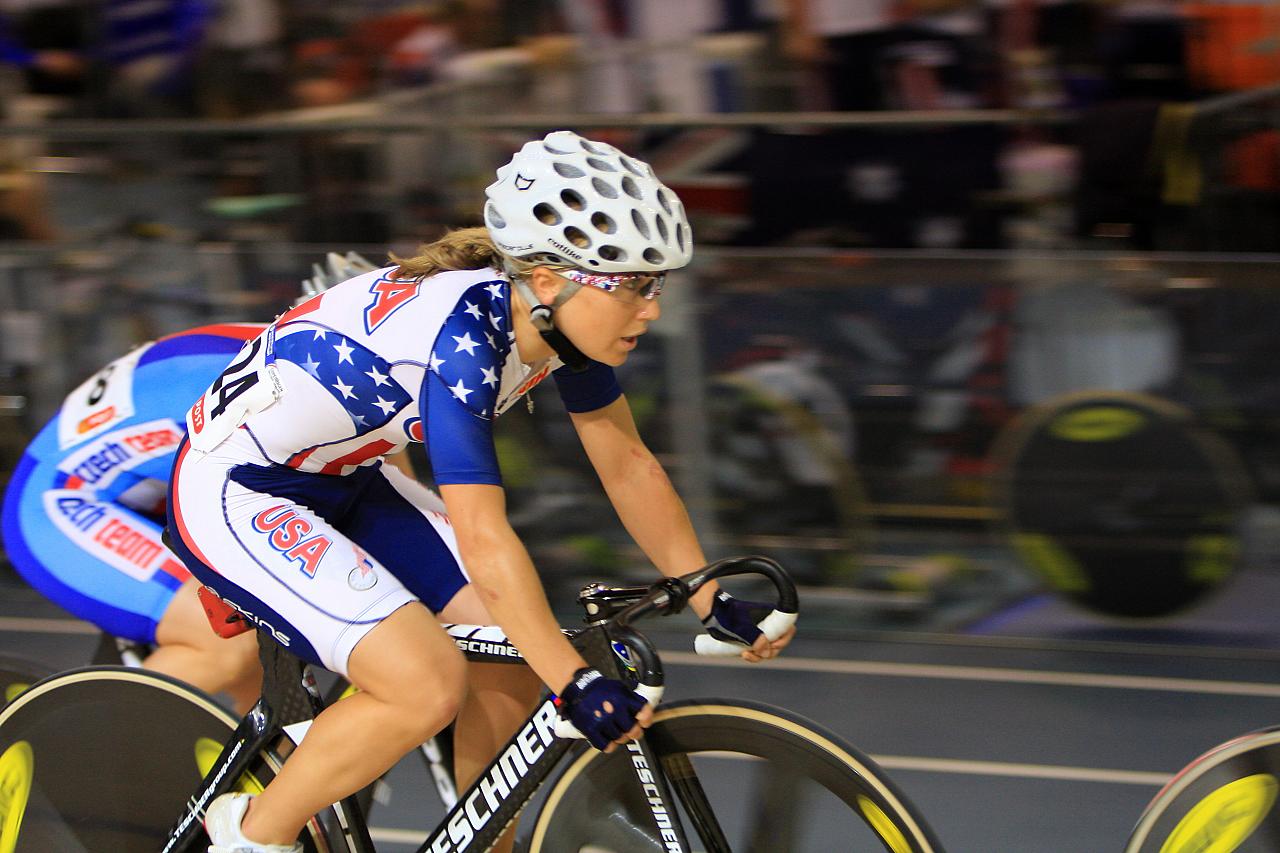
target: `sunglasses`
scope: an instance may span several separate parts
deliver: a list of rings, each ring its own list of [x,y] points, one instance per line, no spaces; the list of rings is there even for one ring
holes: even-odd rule
[[[633,302],[640,299],[649,300],[656,299],[661,293],[665,283],[666,274],[628,273],[609,275],[591,273],[575,269],[558,271],[562,276],[581,285],[588,285],[612,294],[626,301]]]

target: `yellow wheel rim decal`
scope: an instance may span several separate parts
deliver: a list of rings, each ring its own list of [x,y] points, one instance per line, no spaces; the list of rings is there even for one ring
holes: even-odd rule
[[[1075,442],[1104,442],[1122,439],[1143,428],[1148,420],[1140,412],[1120,406],[1095,405],[1067,412],[1056,417],[1050,424],[1049,431],[1056,437]]]
[[[14,682],[6,685],[4,693],[4,700],[6,703],[11,701],[24,692],[31,686],[30,683],[22,682]]]
[[[911,848],[906,838],[885,812],[869,798],[863,795],[858,795],[857,800],[859,808],[869,823],[883,841],[893,853],[911,853]]]
[[[1179,822],[1161,848],[1160,853],[1232,853],[1251,835],[1267,816],[1275,802],[1279,783],[1271,774],[1255,774],[1229,783],[1215,790],[1200,801]]]
[[[194,751],[197,767],[202,778],[208,774],[221,754],[224,744],[209,738],[199,738],[196,742]],[[265,786],[251,773],[245,773],[240,777],[235,790],[241,793],[257,794],[262,792]],[[8,853],[1,848],[0,853]]]
[[[27,741],[18,741],[8,748],[0,758],[0,853],[14,853],[33,780],[34,768],[34,756],[32,748]]]

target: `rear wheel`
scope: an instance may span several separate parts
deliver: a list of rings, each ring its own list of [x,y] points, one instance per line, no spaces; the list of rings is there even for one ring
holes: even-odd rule
[[[808,853],[812,851],[886,851],[890,853],[941,853],[942,848],[923,819],[872,760],[836,736],[782,710],[749,703],[692,701],[661,706],[645,736],[657,753],[679,804],[681,818],[693,848],[711,853]],[[653,822],[626,749],[605,754],[591,749],[579,755],[554,782],[539,813],[529,818],[521,842],[526,853],[641,853],[665,850],[661,842],[638,828]]]
[[[120,667],[77,669],[39,682],[0,710],[0,853],[157,853],[207,771],[212,767],[238,721],[205,694],[181,682],[156,673]],[[269,752],[255,759],[238,783],[237,789],[256,793],[273,778],[281,760]],[[302,838],[307,853],[330,853],[346,848],[331,844],[319,822],[313,821]]]
[[[35,660],[13,656],[0,655],[0,705],[11,701],[32,685],[56,672],[53,667]]]

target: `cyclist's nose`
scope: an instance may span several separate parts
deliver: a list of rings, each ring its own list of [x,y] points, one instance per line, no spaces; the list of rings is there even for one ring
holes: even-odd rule
[[[660,317],[662,310],[660,305],[661,297],[657,297],[653,299],[641,299],[638,316],[651,321],[655,321]]]

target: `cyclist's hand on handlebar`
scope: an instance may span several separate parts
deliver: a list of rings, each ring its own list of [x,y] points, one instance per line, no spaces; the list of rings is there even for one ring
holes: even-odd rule
[[[796,631],[794,625],[788,628],[778,639],[771,641],[762,634],[756,640],[750,649],[745,649],[740,656],[745,660],[752,663],[777,657],[790,642]]]
[[[609,753],[616,745],[639,739],[652,720],[653,711],[644,698],[622,681],[608,678],[596,669],[584,668],[575,672],[573,679],[558,696],[557,703],[560,716],[574,724],[593,746]]]
[[[773,605],[737,599],[722,589],[715,594],[711,611],[702,621],[708,634],[718,640],[744,646],[740,656],[749,663],[776,657],[789,643],[795,632],[794,624],[775,640],[770,641],[757,625],[773,610]]]

